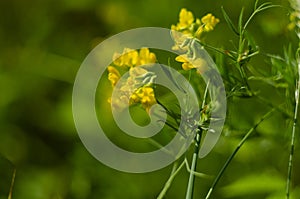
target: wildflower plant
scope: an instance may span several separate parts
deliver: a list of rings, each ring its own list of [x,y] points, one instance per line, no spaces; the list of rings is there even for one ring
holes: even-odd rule
[[[175,178],[184,167],[189,172],[185,193],[185,199],[193,199],[196,188],[195,182],[198,178],[207,184],[211,184],[203,195],[205,199],[213,198],[218,184],[235,157],[246,142],[255,135],[259,127],[272,120],[273,115],[281,116],[282,121],[292,122],[288,166],[288,174],[286,180],[277,180],[286,183],[285,195],[287,199],[291,197],[292,172],[295,143],[299,97],[299,49],[295,51],[294,46],[289,45],[284,48],[283,55],[275,55],[262,51],[248,29],[256,16],[269,9],[282,9],[282,7],[268,3],[260,3],[256,0],[250,14],[246,14],[243,7],[237,21],[233,21],[224,7],[219,8],[224,16],[217,16],[211,13],[206,14],[199,18],[186,8],[180,9],[178,22],[172,25],[169,33],[173,41],[172,49],[174,53],[168,57],[168,67],[161,66],[159,72],[153,70],[154,66],[160,66],[159,52],[146,46],[140,49],[125,48],[122,52],[116,52],[112,57],[112,62],[107,68],[107,78],[111,85],[112,90],[118,88],[117,94],[107,100],[115,111],[122,112],[126,107],[139,106],[146,112],[149,117],[163,123],[168,127],[166,132],[173,136],[180,136],[179,140],[186,144],[190,139],[192,151],[188,149],[183,155],[178,157],[167,148],[165,152],[177,157],[173,165],[171,173],[165,184],[157,195],[159,199],[166,198]],[[228,115],[234,104],[240,104],[245,100],[263,107],[259,115],[253,115],[252,126],[239,135],[237,144],[217,172],[213,175],[209,175],[200,170],[198,166],[200,159],[210,151],[217,140],[211,142],[208,137],[218,137],[223,126],[226,109],[226,99],[229,107]],[[233,35],[232,48],[211,45],[205,41],[204,36],[217,29],[218,23],[226,23]],[[290,15],[290,22],[287,26],[287,30],[294,32],[299,36],[300,5],[296,2],[292,2],[293,10]],[[162,74],[177,90],[176,97],[180,96],[184,99],[174,100],[174,95],[172,96],[159,85],[158,73]],[[261,90],[272,87],[281,100],[275,101],[268,99]],[[225,122],[225,140],[234,136],[234,129],[230,120]],[[269,66],[267,70],[254,67],[251,61],[263,56],[265,64]],[[199,111],[190,105],[192,96],[188,94],[192,88],[197,90],[197,100]],[[229,193],[232,189],[238,187],[237,183],[223,188],[229,197],[239,197],[246,193]],[[161,148],[166,141],[157,136],[147,140],[156,147]],[[272,197],[282,196],[282,192],[270,188],[270,190],[262,191],[265,196]],[[170,69],[173,64],[179,67],[180,75]],[[176,78],[181,75],[190,83],[178,82]],[[212,54],[213,59],[207,54],[206,49]],[[225,101],[219,98],[226,95]],[[240,120],[244,120],[242,116],[238,116]],[[260,86],[256,87],[258,81]],[[185,145],[180,150],[184,150]]]
[[[227,100],[236,101],[246,98],[265,105],[270,109],[261,116],[245,134],[215,177],[205,197],[207,199],[211,198],[218,183],[242,146],[254,133],[259,126],[277,112],[293,122],[290,154],[288,166],[288,173],[286,189],[286,198],[290,198],[290,192],[297,118],[299,95],[299,65],[298,55],[293,56],[292,46],[285,48],[284,56],[273,55],[266,53],[262,53],[255,40],[247,30],[249,25],[254,19],[256,15],[268,9],[279,7],[270,3],[260,3],[256,1],[252,13],[246,19],[244,9],[242,9],[237,23],[233,22],[230,16],[222,6],[223,19],[237,39],[236,47],[231,50],[220,47],[211,46],[203,40],[204,35],[214,30],[221,19],[209,13],[200,18],[196,18],[193,13],[185,8],[180,9],[178,23],[171,26],[171,33],[174,43],[172,49],[180,54],[175,56],[173,61],[181,65],[181,73],[188,74],[187,79],[196,87],[195,82],[191,77],[195,75],[201,75],[205,82],[201,82],[201,106],[199,118],[195,117],[195,112],[185,109],[190,117],[185,120],[185,127],[180,129],[179,124],[182,115],[174,107],[170,109],[166,101],[160,99],[156,91],[157,87],[155,83],[156,74],[141,65],[158,63],[156,54],[145,47],[139,50],[124,49],[123,53],[114,55],[112,64],[107,68],[108,78],[113,88],[117,84],[123,73],[129,71],[128,79],[122,82],[121,89],[121,94],[119,98],[118,107],[112,107],[121,110],[126,103],[132,104],[141,104],[148,114],[151,114],[150,109],[154,104],[159,104],[164,108],[168,116],[166,123],[172,131],[179,132],[184,140],[188,131],[196,131],[193,143],[194,151],[192,158],[187,157],[189,153],[183,158],[179,158],[174,164],[169,178],[157,197],[161,199],[165,197],[177,174],[185,167],[189,173],[188,183],[186,189],[186,199],[192,199],[195,187],[195,176],[211,182],[211,178],[206,174],[197,171],[197,165],[201,145],[205,145],[207,141],[203,138],[205,134],[213,134],[216,129],[210,129],[209,124],[213,122],[218,122],[219,118],[212,115],[213,110],[219,109],[221,105],[216,96],[221,92],[219,85],[214,84],[214,74],[217,70],[202,51],[206,49],[215,55],[215,61],[225,83]],[[288,99],[291,109],[295,108],[293,117],[290,110],[286,110],[287,104],[273,104],[257,90],[251,87],[253,81],[259,81],[267,85],[285,90],[285,97],[291,97],[294,91],[296,97]],[[260,55],[265,56],[271,66],[271,74],[262,73],[251,66],[251,60]],[[294,31],[299,35],[299,6],[297,1],[292,3],[293,10],[290,15],[290,22],[287,26],[287,30]],[[173,74],[165,70],[168,77],[173,81]],[[153,145],[160,146],[159,140],[152,140]],[[227,72],[234,69],[237,73]],[[214,87],[215,93],[208,88]],[[139,84],[138,89],[131,91]]]

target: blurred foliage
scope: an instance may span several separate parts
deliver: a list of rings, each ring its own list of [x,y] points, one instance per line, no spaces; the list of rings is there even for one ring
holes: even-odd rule
[[[2,0],[0,4],[0,176],[0,198],[7,198],[14,170],[16,167],[16,176],[12,194],[12,199],[60,199],[64,198],[85,199],[102,198],[106,199],[125,198],[156,198],[169,176],[171,166],[158,171],[144,174],[129,174],[110,169],[93,158],[84,147],[76,132],[72,117],[71,100],[73,82],[80,64],[93,47],[106,38],[128,29],[146,26],[155,26],[168,28],[177,22],[179,10],[184,7],[192,11],[198,16],[202,16],[210,12],[219,18],[220,22],[214,31],[205,38],[205,43],[225,49],[234,49],[238,39],[232,32],[222,16],[221,5],[226,10],[234,22],[238,21],[241,8],[245,7],[244,16],[249,16],[252,10],[254,1],[208,0],[197,1],[193,0],[146,0],[140,1],[126,0],[46,0],[42,1]],[[284,194],[289,148],[289,142],[292,119],[278,111],[260,125],[246,143],[228,168],[212,198],[264,198],[273,199],[282,198]],[[268,76],[278,74],[278,67],[283,66],[281,59],[277,59],[277,55],[284,57],[284,52],[288,53],[289,43],[292,53],[297,48],[297,39],[294,33],[287,30],[290,9],[287,0],[272,0],[283,7],[271,9],[259,14],[249,25],[248,32],[259,47],[261,53],[250,61],[248,70]],[[197,170],[211,176],[215,176],[244,134],[271,108],[258,99],[232,97],[228,102],[228,113],[223,134],[216,147],[207,157],[200,159]],[[291,104],[282,108],[292,115],[293,99],[292,93],[287,99],[283,85],[271,78],[266,85],[265,81],[249,80],[252,90],[257,91],[272,104],[277,105],[282,103]],[[184,198],[188,177],[188,173],[182,169],[172,184],[166,198]],[[292,193],[296,199],[300,194],[300,174],[298,169],[300,164],[299,142],[296,142]],[[211,185],[212,180],[196,178],[195,198],[203,198]],[[229,72],[230,66],[224,66],[226,59],[213,51],[209,50],[224,76],[235,72],[235,68]],[[100,121],[113,133],[119,131],[112,124],[112,117],[108,115]],[[108,97],[110,87],[108,81],[102,80],[100,94]],[[115,142],[121,145],[128,138],[116,135],[110,135]],[[106,99],[98,107],[103,108],[108,107]],[[161,135],[165,140],[171,139],[166,135]],[[158,59],[166,56],[158,53]],[[268,55],[274,55],[271,60]]]

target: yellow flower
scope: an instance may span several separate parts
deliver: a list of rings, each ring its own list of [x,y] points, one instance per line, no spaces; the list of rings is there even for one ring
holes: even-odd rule
[[[120,78],[120,74],[118,70],[114,67],[112,66],[108,66],[108,73],[109,71],[108,75],[108,79],[111,83],[113,87],[114,87]]]
[[[186,54],[182,55],[180,55],[175,58],[176,61],[181,62],[182,62],[182,68],[185,70],[189,70],[193,68],[195,68],[195,66],[194,66],[189,62]]]
[[[184,8],[182,8],[179,15],[179,21],[176,25],[172,25],[171,28],[171,34],[175,42],[175,44],[172,49],[175,50],[186,50],[181,48],[181,45],[186,38],[196,38],[200,39],[203,33],[206,32],[212,31],[219,21],[219,19],[214,16],[210,13],[203,17],[202,18],[201,20],[197,18],[195,19],[192,12],[191,12]],[[178,33],[182,33],[184,36],[180,34]]]
[[[214,16],[210,13],[205,16],[201,18],[201,21],[204,25],[204,31],[208,32],[213,30],[216,25],[217,24],[219,23],[219,19]]]
[[[173,25],[171,26],[171,30],[174,30],[182,32],[184,34],[191,36],[193,35],[193,31],[194,17],[192,13],[193,12],[187,11],[187,9],[186,8],[182,8],[179,14],[179,23],[178,21],[177,25]]]
[[[142,65],[151,63],[155,63],[156,61],[156,57],[154,53],[150,52],[148,48],[142,48],[141,50],[140,48],[139,56],[139,60],[138,65]]]
[[[189,28],[192,25],[194,21],[194,17],[192,13],[192,12],[186,10],[188,9],[182,8],[179,14],[179,24],[178,22],[177,27],[180,29],[178,30],[183,29]]]
[[[206,71],[208,70],[208,68],[207,64],[205,60],[201,58],[198,58],[194,60],[192,60],[189,58],[188,58],[186,54],[184,54],[176,57],[175,60],[179,62],[182,62],[182,68],[187,71],[193,69],[193,68],[197,69],[197,73],[202,74]]]

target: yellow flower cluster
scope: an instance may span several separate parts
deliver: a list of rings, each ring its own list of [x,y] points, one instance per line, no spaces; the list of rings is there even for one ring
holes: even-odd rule
[[[154,53],[150,52],[148,48],[143,48],[138,51],[127,48],[125,48],[122,54],[116,53],[112,56],[114,61],[112,65],[108,66],[108,79],[111,83],[112,87],[115,87],[121,76],[119,70],[116,68],[119,68],[123,71],[129,71],[129,76],[124,83],[123,82],[120,88],[120,99],[116,99],[117,103],[115,103],[116,108],[120,110],[125,107],[129,104],[140,103],[148,113],[150,108],[153,104],[156,104],[156,101],[153,88],[152,87],[151,82],[147,84],[143,85],[137,89],[134,88],[138,87],[135,85],[141,85],[144,77],[149,73],[147,70],[139,66],[156,62],[156,57]],[[111,99],[107,100],[111,103]]]
[[[195,38],[200,39],[203,33],[212,31],[219,22],[219,19],[214,16],[210,13],[202,17],[201,20],[197,18],[194,18],[193,13],[184,8],[182,8],[179,14],[179,22],[175,25],[170,26],[172,30],[172,35],[176,46],[173,46],[173,50],[181,50],[188,51],[188,46],[183,46],[186,40],[190,38]],[[183,55],[177,56],[175,60],[182,63],[182,68],[185,70],[189,70],[196,67],[198,73],[202,74],[203,72],[207,70],[207,64],[205,60],[201,58],[198,58],[194,60],[188,59],[188,55],[184,54]]]
[[[197,18],[195,19],[192,12],[191,12],[184,8],[182,8],[179,14],[179,21],[176,25],[172,25],[170,29],[180,32],[189,37],[194,37],[200,39],[200,38],[204,32],[209,32],[213,30],[215,26],[219,23],[219,19],[214,16],[210,13],[202,17],[201,20]]]

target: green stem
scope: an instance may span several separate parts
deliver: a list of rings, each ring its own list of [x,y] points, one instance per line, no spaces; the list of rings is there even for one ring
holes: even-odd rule
[[[8,199],[11,199],[12,197],[13,188],[16,174],[16,169],[14,169],[12,178],[11,182],[10,189],[8,197]]]
[[[292,172],[293,161],[294,153],[295,137],[297,118],[299,102],[300,86],[300,79],[299,76],[296,84],[295,97],[295,108],[293,121],[292,134],[291,139],[290,150],[288,166],[287,182],[286,187],[286,199],[289,199],[290,195],[291,180]],[[300,61],[298,61],[298,74],[300,71]]]
[[[217,48],[213,46],[206,44],[198,40],[198,44],[199,43],[204,47],[211,50],[219,53],[229,57],[231,60],[236,61],[236,59],[231,55],[222,49]]]
[[[195,141],[195,149],[193,154],[192,165],[191,165],[189,178],[187,190],[186,197],[186,199],[192,199],[193,197],[194,184],[195,176],[194,174],[196,170],[197,165],[198,155],[200,147],[200,145],[202,134],[202,130],[200,127],[199,131],[196,136]]]
[[[203,173],[199,173],[194,171],[193,174],[194,172],[195,177],[203,178],[207,179],[211,179],[212,177],[208,175]],[[185,162],[186,168],[189,173],[191,172],[190,167],[186,158],[185,157]]]
[[[240,142],[236,148],[233,152],[229,157],[225,163],[222,168],[219,172],[212,185],[210,189],[209,190],[208,194],[206,195],[205,199],[209,199],[214,189],[222,176],[226,169],[233,159],[239,150],[243,145],[245,142],[258,126],[276,110],[277,109],[273,108],[264,115],[262,117],[247,133]]]
[[[175,162],[173,166],[172,171],[169,178],[165,184],[164,187],[157,198],[157,199],[161,199],[163,198],[170,187],[175,177],[178,173],[183,167],[185,165],[185,161],[184,160],[178,168],[177,165],[178,167],[178,162]]]

